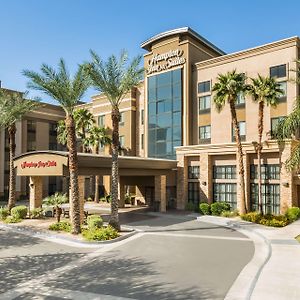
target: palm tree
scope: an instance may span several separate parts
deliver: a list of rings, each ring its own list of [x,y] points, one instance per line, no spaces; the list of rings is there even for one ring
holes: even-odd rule
[[[57,123],[57,128],[56,126],[57,134],[57,142],[64,146],[66,146],[67,142],[67,133],[66,129],[65,120],[59,120]]]
[[[237,146],[237,161],[239,173],[239,182],[241,194],[241,204],[240,213],[243,214],[247,211],[246,207],[245,186],[245,173],[243,159],[243,152],[240,135],[240,132],[238,124],[235,105],[239,94],[245,94],[248,89],[246,82],[246,76],[242,73],[238,73],[234,70],[225,74],[219,74],[217,80],[212,89],[213,92],[215,93],[213,99],[219,113],[223,109],[226,103],[228,103],[230,107],[231,117],[232,121],[232,125],[234,129],[235,139]]]
[[[87,141],[89,147],[92,147],[92,152],[96,154],[99,154],[99,144],[106,145],[110,145],[111,143],[111,139],[107,133],[107,129],[103,127],[100,127],[95,125],[89,129],[89,135]],[[99,175],[95,175],[95,190],[94,201],[98,203],[99,201],[99,185],[100,179]]]
[[[77,134],[81,141],[82,152],[86,152],[85,142],[86,138],[86,133],[89,128],[95,123],[95,120],[93,115],[90,111],[85,108],[79,108],[74,111],[74,118],[76,126],[76,130]]]
[[[66,194],[54,193],[56,194],[47,197],[43,200],[43,204],[44,204],[47,206],[53,206],[55,210],[55,214],[57,219],[57,223],[59,223],[61,218],[62,210],[61,205],[68,202],[68,196],[67,198]]]
[[[42,92],[50,96],[59,103],[66,113],[65,122],[67,134],[67,144],[69,156],[70,195],[70,207],[71,211],[72,233],[76,234],[80,233],[80,205],[78,181],[78,163],[76,143],[76,136],[75,123],[73,114],[76,106],[82,98],[90,83],[83,66],[79,66],[73,77],[69,74],[63,59],[61,59],[58,65],[58,71],[46,64],[42,64],[40,71],[40,73],[24,69],[23,74],[30,79],[28,87]]]
[[[279,101],[280,96],[283,95],[283,90],[280,89],[280,85],[274,78],[268,77],[262,77],[259,73],[257,78],[251,78],[252,83],[249,87],[249,91],[254,101],[258,103],[259,106],[258,111],[258,142],[256,146],[257,155],[258,161],[258,198],[259,210],[263,215],[262,191],[261,186],[262,188],[261,175],[261,155],[263,147],[262,141],[262,137],[264,126],[263,117],[264,119],[264,109],[265,105],[273,107],[276,107]]]
[[[92,61],[87,67],[93,86],[106,96],[110,102],[112,107],[111,117],[112,119],[112,158],[111,203],[111,216],[109,224],[119,231],[120,228],[118,210],[118,188],[119,180],[118,163],[119,139],[119,128],[120,114],[119,107],[121,102],[127,93],[131,91],[140,81],[144,73],[144,69],[139,67],[142,56],[135,57],[132,62],[128,64],[128,57],[127,52],[123,51],[122,52],[119,59],[113,55],[108,58],[107,62],[103,62],[99,56],[95,52],[91,51]]]
[[[36,109],[40,104],[38,101],[26,100],[26,93],[24,94],[16,92],[12,92],[7,90],[0,90],[0,128],[8,129],[7,130],[9,138],[9,190],[8,209],[11,210],[11,208],[15,206],[16,198],[16,190],[15,192],[16,178],[13,160],[15,156],[16,143],[15,138],[17,129],[16,126],[16,122],[21,120],[24,115]]]

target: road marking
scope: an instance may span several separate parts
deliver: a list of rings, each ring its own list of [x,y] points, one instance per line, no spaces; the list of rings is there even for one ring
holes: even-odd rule
[[[176,237],[195,238],[212,239],[229,240],[244,241],[248,241],[246,242],[252,241],[248,238],[234,237],[218,236],[200,235],[196,235],[180,233],[173,233],[155,232],[144,232],[145,235],[154,235],[163,236]]]

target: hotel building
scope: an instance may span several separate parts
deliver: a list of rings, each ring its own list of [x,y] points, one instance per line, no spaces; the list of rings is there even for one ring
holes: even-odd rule
[[[143,42],[140,46],[146,51],[144,55],[145,79],[127,95],[121,104],[120,141],[123,150],[123,155],[177,161],[177,166],[166,179],[166,207],[185,208],[188,201],[196,204],[200,201],[228,201],[233,208],[240,208],[239,197],[240,192],[237,180],[236,153],[237,149],[234,139],[229,106],[225,106],[222,112],[217,112],[213,103],[212,87],[219,75],[235,69],[250,78],[259,75],[275,77],[285,92],[281,98],[277,108],[265,106],[262,161],[263,197],[265,211],[275,213],[284,212],[287,207],[300,204],[300,182],[297,174],[287,172],[283,164],[291,152],[293,142],[287,141],[281,148],[271,134],[279,120],[291,112],[295,100],[299,95],[299,86],[292,82],[297,66],[296,61],[299,57],[299,37],[294,37],[233,53],[227,54],[188,27],[184,27],[159,34]],[[240,95],[237,100],[236,109],[243,146],[246,184],[247,209],[257,209],[258,194],[257,179],[257,156],[255,152],[255,144],[257,140],[258,105],[249,97]],[[55,122],[63,118],[63,112],[58,106],[48,105],[27,116],[18,124],[17,143],[17,154],[34,150],[60,150],[55,142]],[[106,97],[102,95],[94,95],[89,103],[80,105],[90,110],[99,125],[111,128],[110,105]],[[3,130],[0,136],[0,194],[7,192],[7,143],[5,133]],[[139,184],[135,187],[137,198],[151,205],[155,199],[154,184],[145,178],[144,183],[139,177]],[[62,188],[62,179],[49,177],[44,185],[44,195]],[[27,180],[18,178],[17,189],[20,195],[26,194]],[[102,182],[105,192],[109,193],[109,176],[103,176]],[[135,186],[133,178],[130,184]],[[108,154],[103,147],[103,154]]]

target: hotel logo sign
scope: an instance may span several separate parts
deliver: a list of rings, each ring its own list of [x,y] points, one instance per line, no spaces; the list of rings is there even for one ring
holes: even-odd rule
[[[149,65],[147,69],[147,74],[150,75],[150,74],[170,69],[177,66],[183,65],[186,61],[186,60],[183,56],[184,51],[179,49],[174,49],[176,50],[171,50],[167,52],[160,54],[155,54],[148,62]]]
[[[56,167],[57,165],[56,161],[47,161],[43,162],[43,161],[34,162],[30,162],[24,161],[25,162],[21,163],[21,167],[22,169],[29,168],[41,168],[52,167]]]

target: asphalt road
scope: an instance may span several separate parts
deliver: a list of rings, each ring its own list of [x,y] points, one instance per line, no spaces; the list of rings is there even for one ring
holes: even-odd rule
[[[228,229],[197,221],[187,221],[182,218],[168,217],[161,218],[150,216],[143,218],[139,215],[134,215],[126,222],[130,225],[145,231],[119,243],[95,249],[75,248],[16,233],[0,230],[0,299],[97,299],[105,300],[126,299],[223,299],[229,289],[242,269],[252,258],[254,251],[253,243],[241,234]]]

